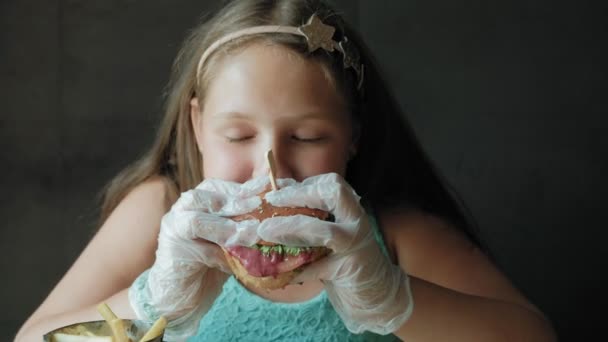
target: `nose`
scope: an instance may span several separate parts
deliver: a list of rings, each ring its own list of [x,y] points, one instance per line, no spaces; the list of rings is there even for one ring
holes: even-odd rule
[[[280,144],[274,143],[269,146],[272,147],[259,152],[255,168],[252,176],[254,178],[262,176],[266,176],[270,174],[270,169],[267,158],[267,154],[268,150],[272,150],[272,154],[274,158],[275,176],[277,179],[282,178],[294,178],[294,173],[290,166],[289,157],[290,159],[289,153],[286,148],[282,148]]]

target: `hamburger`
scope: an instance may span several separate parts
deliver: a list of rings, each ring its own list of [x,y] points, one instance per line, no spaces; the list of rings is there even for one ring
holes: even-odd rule
[[[238,246],[222,247],[228,264],[236,278],[245,285],[268,290],[283,288],[300,273],[305,266],[327,255],[331,250],[325,247],[307,246],[287,246],[261,240],[251,246]],[[280,216],[307,215],[322,220],[333,221],[333,216],[328,212],[318,209],[302,207],[276,207],[267,202],[264,198],[265,192],[259,195],[262,200],[262,204],[252,212],[232,217],[233,221],[241,221],[255,219],[262,221],[268,218]]]

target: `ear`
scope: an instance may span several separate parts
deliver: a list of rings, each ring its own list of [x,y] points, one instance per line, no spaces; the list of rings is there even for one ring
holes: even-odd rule
[[[190,118],[196,141],[199,150],[202,154],[202,145],[201,118],[202,114],[200,110],[199,102],[197,97],[193,97],[190,101]]]

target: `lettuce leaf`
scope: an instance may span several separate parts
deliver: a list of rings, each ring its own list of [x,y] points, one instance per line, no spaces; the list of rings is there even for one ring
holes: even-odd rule
[[[296,256],[302,253],[302,252],[306,252],[313,248],[309,247],[299,247],[279,245],[269,246],[256,244],[250,247],[260,250],[265,256],[271,255],[269,254],[275,253],[283,255],[287,254],[288,255]]]

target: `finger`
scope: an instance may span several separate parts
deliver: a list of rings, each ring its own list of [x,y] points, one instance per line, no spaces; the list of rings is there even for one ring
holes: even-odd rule
[[[332,212],[335,206],[331,201],[326,200],[328,196],[323,196],[321,192],[328,191],[335,191],[336,187],[331,185],[316,185],[318,184],[308,185],[296,184],[296,185],[279,189],[279,190],[267,193],[265,197],[266,201],[274,206],[281,207],[301,207],[314,208]]]
[[[238,195],[242,197],[247,197],[256,196],[270,188],[270,180],[268,176],[262,176],[260,177],[254,178],[242,184],[240,191]]]
[[[198,239],[194,241],[200,248],[199,261],[209,267],[218,269],[225,273],[232,274],[231,270],[225,258],[225,256],[222,250],[218,245],[214,244],[202,239]]]
[[[257,208],[262,204],[262,200],[259,196],[255,195],[256,196],[245,198],[229,198],[219,210],[215,211],[208,211],[211,213],[220,216],[229,217],[236,216],[244,214],[251,212]]]
[[[344,179],[339,174],[332,172],[328,173],[322,174],[312,176],[307,178],[302,181],[302,184],[306,185],[313,184],[326,184],[339,182]]]
[[[361,205],[360,202],[361,197],[357,195],[350,185],[344,182],[337,186],[335,192],[330,194],[331,200],[335,206],[332,212],[336,218],[336,222],[351,222],[360,219],[365,216],[365,211]]]
[[[200,222],[200,224],[195,223],[191,226],[193,231],[193,236],[211,241],[221,246],[241,245],[248,246],[255,244],[259,239],[257,232],[259,221],[255,220],[248,220],[236,222],[226,218],[210,215]]]
[[[277,186],[279,189],[296,185],[298,183],[295,179],[289,178],[280,178],[282,179],[277,179]]]
[[[196,210],[208,211],[213,211],[217,210],[223,206],[227,198],[222,194],[200,189],[193,189],[182,193],[178,199],[173,205],[171,209],[175,211]]]
[[[329,201],[323,199],[330,198],[332,193],[335,193],[339,184],[338,180],[340,176],[334,173],[330,173],[309,177],[300,183],[294,182],[290,182],[284,187],[278,190],[267,194],[265,198],[271,205],[280,206],[296,207],[301,206],[320,209],[328,211],[333,211],[334,205]]]
[[[222,251],[221,259],[217,259],[218,262],[216,266],[213,267],[219,270],[221,270],[220,271],[229,275],[233,274],[232,270],[227,263],[225,255],[224,255]]]
[[[242,221],[236,222],[236,229],[235,233],[231,236],[224,242],[219,244],[222,246],[233,246],[237,245],[244,246],[251,246],[258,242],[261,238],[259,236],[257,232],[260,222],[257,220],[246,220]]]
[[[270,179],[266,176],[262,176],[249,180],[245,183],[241,183],[214,178],[206,179],[195,188],[197,189],[222,194],[227,197],[245,198],[255,196],[266,190],[269,186]]]
[[[346,222],[355,220],[366,213],[359,202],[361,198],[342,176],[336,173],[328,173],[308,178],[301,183],[305,186],[308,185],[317,186],[319,190],[318,193],[322,201],[326,203],[326,206],[330,208],[329,211],[333,213],[336,218],[337,222]]]
[[[350,245],[357,232],[358,224],[338,224],[331,222],[324,221],[311,217],[303,215],[296,215],[294,216],[269,218],[261,222],[257,230],[257,235],[266,241],[273,242],[290,246],[324,246],[336,251],[342,251]]]
[[[228,218],[223,217],[198,211],[193,211],[179,212],[171,211],[163,217],[161,224],[161,237],[166,237],[170,239],[175,239],[174,236],[179,239],[186,240],[192,240],[200,238],[210,241],[219,245],[225,245],[229,241],[235,244],[252,244],[257,241],[256,230],[259,222],[256,220],[249,220],[236,222]]]
[[[252,211],[261,204],[261,200],[259,196],[241,197],[228,196],[206,190],[194,189],[183,193],[171,210],[180,211],[191,211],[195,210],[222,216],[234,216],[246,213]]]

